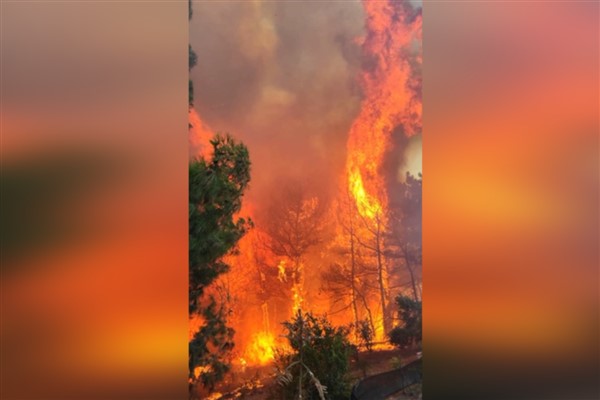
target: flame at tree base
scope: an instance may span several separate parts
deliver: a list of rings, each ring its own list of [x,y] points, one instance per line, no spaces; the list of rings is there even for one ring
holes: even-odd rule
[[[275,357],[276,340],[272,333],[263,331],[261,331],[254,335],[250,344],[246,349],[246,355],[245,359],[248,363],[253,364],[265,365],[273,361]]]

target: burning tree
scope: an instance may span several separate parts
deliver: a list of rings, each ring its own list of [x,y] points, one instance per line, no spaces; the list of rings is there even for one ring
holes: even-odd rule
[[[355,343],[359,341],[359,333],[362,323],[366,322],[370,331],[375,333],[375,321],[369,304],[373,289],[368,282],[372,273],[367,266],[365,254],[360,247],[358,238],[360,227],[358,223],[358,209],[349,191],[342,191],[338,198],[336,209],[337,221],[337,234],[330,246],[330,252],[338,257],[322,275],[324,289],[330,294],[334,308],[333,312],[340,312],[348,309],[352,311],[354,339]]]
[[[406,136],[414,135],[420,127],[420,99],[418,95],[419,77],[414,71],[418,57],[411,57],[411,46],[420,38],[421,22],[420,11],[415,10],[408,1],[363,1],[366,14],[366,35],[362,44],[364,63],[361,84],[364,95],[359,113],[350,129],[347,145],[346,175],[348,188],[355,202],[363,233],[355,236],[359,245],[370,253],[376,269],[381,325],[377,325],[377,337],[382,338],[391,328],[391,311],[389,307],[390,293],[388,267],[386,257],[388,242],[386,235],[390,222],[389,199],[383,165],[391,147],[393,132],[400,126]]]
[[[273,255],[265,244],[267,240],[264,234],[257,225],[239,242],[239,252],[227,258],[232,268],[231,272],[222,278],[232,290],[231,302],[233,311],[232,319],[239,328],[236,337],[237,344],[242,346],[239,352],[241,364],[265,364],[273,360],[275,348],[278,343],[273,318],[277,318],[276,312],[279,304],[283,303],[281,309],[285,308],[289,299],[289,288],[284,288],[278,277],[277,259]]]
[[[274,255],[283,258],[278,265],[280,282],[291,286],[293,301],[293,313],[300,309],[305,299],[304,290],[304,283],[305,273],[304,268],[305,256],[310,249],[323,241],[323,237],[325,208],[316,196],[311,196],[305,185],[294,183],[286,186],[273,198],[265,216],[263,216],[263,227],[268,236],[267,246]]]
[[[221,379],[229,367],[225,357],[232,347],[233,330],[225,324],[228,312],[223,301],[218,302],[214,295],[203,296],[206,290],[217,277],[228,271],[228,265],[223,261],[223,257],[230,252],[251,225],[251,221],[234,217],[240,211],[242,197],[250,179],[250,162],[248,152],[245,146],[234,141],[231,137],[217,135],[211,142],[213,149],[212,159],[199,158],[192,161],[189,167],[189,313],[191,318],[198,318],[200,327],[189,343],[189,368],[190,384],[194,384],[199,380],[206,386],[210,388]]]
[[[363,234],[356,236],[358,245],[370,253],[372,262],[375,266],[374,270],[379,299],[379,304],[381,312],[381,325],[376,327],[376,333],[381,337],[387,333],[391,327],[391,320],[388,306],[389,286],[389,275],[384,254],[385,245],[384,240],[385,224],[384,215],[381,211],[377,211],[371,219],[366,215],[360,215],[361,226]]]

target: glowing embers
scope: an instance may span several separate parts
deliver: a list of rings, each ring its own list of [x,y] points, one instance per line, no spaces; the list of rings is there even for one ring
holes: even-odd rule
[[[212,370],[211,366],[199,366],[194,369],[194,375],[196,379],[199,378],[200,375],[204,373],[210,373]]]

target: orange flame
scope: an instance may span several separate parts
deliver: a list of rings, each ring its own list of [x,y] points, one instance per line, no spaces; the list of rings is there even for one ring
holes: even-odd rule
[[[200,157],[211,157],[212,149],[210,142],[214,135],[214,133],[206,123],[202,121],[195,109],[190,107],[189,112],[189,149],[191,158]]]
[[[303,297],[301,293],[301,285],[299,284],[294,284],[292,287],[293,300],[292,315],[295,315],[302,307],[302,305],[304,301]]]
[[[387,196],[381,171],[385,152],[389,147],[392,131],[401,124],[406,134],[411,135],[415,133],[415,127],[420,119],[420,102],[415,100],[410,88],[411,79],[411,67],[406,56],[406,52],[414,41],[420,37],[421,21],[420,15],[412,18],[403,2],[391,1],[372,1],[364,0],[363,3],[367,16],[366,26],[367,34],[363,41],[362,48],[368,67],[361,76],[364,96],[359,114],[351,126],[347,146],[348,152],[346,168],[349,189],[355,199],[359,213],[364,217],[372,219],[379,215],[387,204]]]
[[[275,342],[275,337],[270,332],[262,331],[254,335],[250,344],[246,349],[246,358],[249,363],[264,365],[274,360],[276,343]]]
[[[381,206],[377,200],[368,194],[365,190],[359,170],[352,170],[349,179],[350,190],[354,197],[360,214],[371,219],[380,214],[381,210]]]

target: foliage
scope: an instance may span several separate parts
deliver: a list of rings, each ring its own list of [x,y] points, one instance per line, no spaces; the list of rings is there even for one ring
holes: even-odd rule
[[[402,221],[398,226],[401,230],[401,236],[403,241],[407,243],[408,249],[406,256],[410,258],[409,262],[414,265],[420,265],[422,262],[422,203],[422,175],[420,174],[416,177],[407,172],[405,181],[402,186],[402,199],[401,203]]]
[[[370,324],[368,320],[365,319],[358,322],[357,330],[360,343],[363,346],[369,351],[372,351],[373,337],[373,331]]]
[[[193,50],[190,44],[189,47],[189,70],[196,66],[197,62],[197,56],[195,52]]]
[[[422,338],[422,303],[408,296],[401,295],[396,298],[396,302],[399,308],[400,319],[404,322],[402,326],[398,326],[392,329],[389,334],[390,342],[399,347],[404,347],[420,343]]]
[[[398,265],[402,265],[409,277],[413,298],[418,301],[422,295],[420,285],[422,273],[422,175],[418,173],[416,177],[407,172],[404,182],[400,184],[390,208],[390,222],[386,236],[386,241],[389,245],[385,255],[391,260],[397,260]]]
[[[287,354],[280,354],[277,359],[278,381],[281,384],[277,399],[292,399],[298,397],[300,391],[303,399],[348,399],[350,392],[350,387],[348,379],[349,361],[353,347],[347,339],[348,331],[347,327],[333,327],[325,317],[317,317],[309,313],[299,312],[291,321],[284,322],[286,337],[292,350]]]
[[[198,377],[204,386],[212,390],[217,382],[223,379],[225,373],[229,371],[230,366],[226,360],[227,355],[234,345],[233,340],[234,330],[226,325],[226,313],[224,303],[218,303],[213,296],[210,296],[207,305],[200,310],[200,314],[205,322],[189,343],[189,364],[190,376],[195,378],[193,372],[196,367],[201,367],[201,372]]]
[[[197,55],[193,50],[190,43],[188,53],[189,57],[188,70],[190,71],[197,63]],[[188,104],[190,107],[193,106],[194,96],[194,92],[193,83],[191,79],[189,79],[188,92]],[[189,9],[189,20],[191,20],[193,13],[191,0],[188,1]]]
[[[217,135],[211,142],[213,149],[213,158],[208,160],[202,158],[191,161],[189,168],[189,315],[198,315],[203,323],[200,330],[189,344],[189,372],[191,381],[195,381],[194,369],[199,366],[203,372],[199,378],[205,385],[210,386],[223,377],[228,367],[223,360],[225,355],[232,347],[233,330],[226,326],[227,311],[211,295],[207,300],[201,297],[207,287],[220,275],[227,272],[228,266],[221,258],[231,252],[238,241],[252,225],[252,221],[234,217],[240,211],[242,197],[250,179],[250,162],[247,148],[242,144],[237,143],[229,136]]]
[[[189,72],[197,63],[197,56],[190,44],[189,46],[189,62],[188,64],[189,68]],[[190,107],[193,106],[194,98],[194,90],[193,83],[191,79],[189,79],[188,94],[188,103]]]
[[[251,226],[252,222],[243,218],[234,218],[235,214],[240,211],[243,193],[250,180],[250,162],[247,148],[242,144],[238,144],[229,136],[217,135],[211,142],[213,149],[213,158],[209,161],[202,159],[197,159],[191,162],[189,168],[189,255],[190,277],[190,313],[196,311],[198,298],[202,293],[204,288],[220,275],[228,270],[228,266],[221,260],[233,247]]]
[[[194,90],[193,83],[191,79],[189,79],[188,92],[188,103],[189,107],[192,107],[194,103]]]

